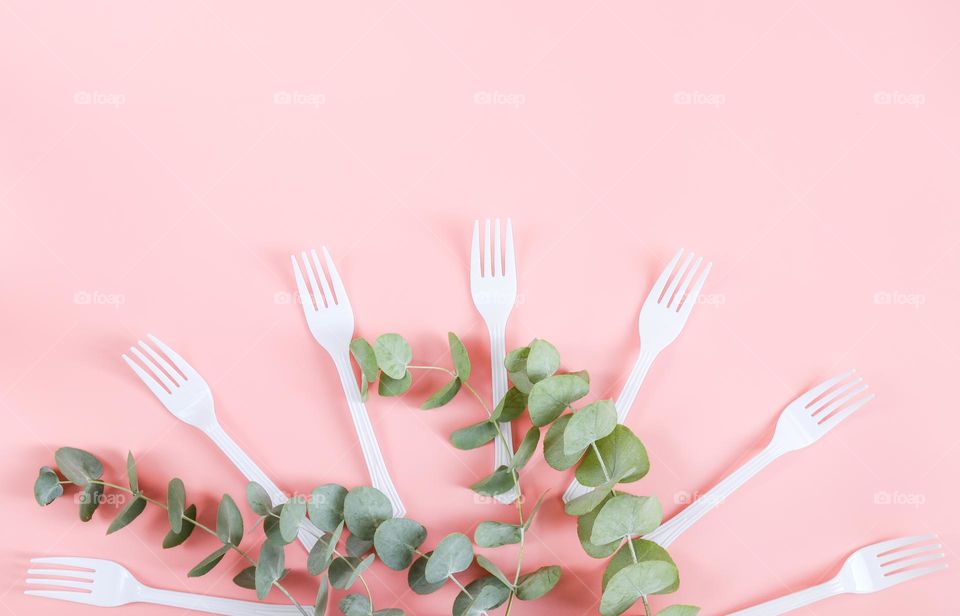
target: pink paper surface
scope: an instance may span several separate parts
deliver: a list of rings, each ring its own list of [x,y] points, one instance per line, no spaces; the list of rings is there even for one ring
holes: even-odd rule
[[[702,298],[680,338],[657,359],[628,420],[650,449],[653,471],[632,491],[660,496],[670,516],[764,445],[783,406],[812,384],[852,366],[865,376],[878,398],[816,445],[777,461],[670,547],[682,573],[682,590],[665,602],[702,604],[706,615],[722,614],[825,580],[857,547],[906,534],[939,533],[951,560],[956,558],[960,422],[955,411],[958,359],[960,98],[957,5],[945,2],[546,3],[432,3],[407,0],[326,5],[302,2],[255,6],[226,2],[4,2],[0,3],[0,253],[4,317],[0,323],[0,392],[2,471],[0,614],[95,614],[102,610],[24,597],[26,562],[35,555],[76,555],[115,559],[156,587],[251,598],[229,580],[242,566],[235,555],[209,576],[188,581],[184,573],[216,545],[207,537],[164,553],[165,517],[153,510],[122,532],[105,538],[106,515],[81,525],[68,498],[43,511],[32,501],[32,478],[62,444],[95,451],[119,479],[128,448],[138,457],[144,487],[162,495],[167,478],[180,476],[210,522],[221,490],[242,498],[245,481],[204,436],[171,417],[119,359],[122,352],[146,333],[158,335],[188,359],[212,386],[222,424],[285,490],[304,492],[321,483],[362,484],[366,473],[332,362],[310,336],[293,292],[289,253],[326,244],[339,264],[355,310],[358,336],[400,331],[412,341],[418,363],[446,362],[446,331],[458,331],[473,351],[477,382],[489,396],[486,332],[469,294],[469,239],[474,218],[513,217],[521,295],[508,325],[508,347],[547,337],[561,349],[567,369],[589,369],[595,396],[616,397],[638,352],[637,315],[655,276],[680,246],[707,256],[715,266]],[[403,399],[371,398],[368,409],[409,514],[429,527],[428,545],[486,519],[512,520],[513,510],[477,497],[466,487],[490,471],[492,450],[458,452],[447,442],[450,431],[480,419],[481,411],[465,396],[441,411],[421,412],[417,404],[442,381],[430,376]],[[526,568],[561,563],[564,577],[547,599],[516,605],[513,614],[596,614],[603,563],[584,555],[558,500],[570,476],[550,469],[538,454],[526,478],[529,494],[551,490],[525,555]],[[956,568],[873,595],[841,597],[807,608],[808,614],[954,614]],[[404,575],[378,565],[369,573],[378,607],[399,606],[411,614],[449,614],[453,586],[425,598],[408,591]],[[511,547],[484,552],[505,567],[514,560]],[[129,606],[116,613],[169,614],[170,608]],[[307,601],[313,588],[299,573],[291,584]],[[290,547],[291,565],[303,567],[302,552]]]

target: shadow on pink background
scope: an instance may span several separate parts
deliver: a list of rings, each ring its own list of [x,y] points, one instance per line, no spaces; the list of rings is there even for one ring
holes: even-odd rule
[[[105,538],[106,516],[82,526],[68,501],[42,511],[31,499],[32,478],[62,444],[99,453],[117,477],[128,448],[139,458],[143,484],[155,492],[180,475],[209,521],[222,490],[241,496],[245,482],[206,438],[169,416],[120,360],[120,354],[146,332],[158,335],[185,356],[212,385],[221,422],[285,490],[305,492],[321,482],[364,483],[366,475],[332,362],[311,338],[295,301],[288,254],[304,247],[328,245],[349,288],[360,336],[399,331],[413,341],[417,362],[445,361],[446,331],[458,331],[472,347],[479,383],[487,382],[486,332],[468,294],[468,248],[474,218],[512,216],[517,240],[520,300],[508,327],[509,347],[544,337],[558,345],[569,369],[589,369],[595,395],[615,398],[639,349],[636,315],[657,273],[681,245],[714,260],[713,274],[682,336],[657,360],[628,421],[650,448],[654,469],[634,491],[657,494],[671,515],[766,443],[781,407],[811,385],[849,366],[864,374],[878,398],[821,442],[775,463],[670,547],[681,568],[682,590],[668,601],[700,604],[714,616],[827,579],[853,549],[886,538],[937,531],[955,560],[959,422],[954,411],[958,361],[960,96],[957,6],[946,2],[839,3],[818,1],[658,4],[625,2],[440,4],[404,0],[321,7],[305,2],[252,8],[227,2],[95,3],[0,1],[0,262],[4,291],[0,360],[4,504],[0,540],[0,614],[100,614],[100,610],[23,597],[27,558],[46,554],[115,558],[153,586],[251,598],[229,580],[241,565],[234,556],[208,577],[188,581],[185,572],[214,547],[205,537],[169,553],[160,549],[165,519],[153,510],[122,533]],[[481,519],[512,519],[512,510],[477,499],[466,487],[489,471],[492,451],[456,452],[446,439],[452,430],[480,419],[469,399],[427,414],[416,405],[440,381],[425,380],[401,400],[373,397],[368,407],[409,514],[429,527],[428,546],[452,530],[470,532]],[[530,567],[560,563],[566,572],[554,593],[513,613],[595,614],[603,563],[585,556],[557,499],[569,480],[537,458],[527,476],[528,492],[551,491],[525,559]],[[870,596],[838,598],[806,609],[809,614],[951,614],[956,568]],[[424,599],[407,590],[405,575],[377,566],[370,575],[379,607],[398,606],[413,614],[448,614],[453,587]],[[169,608],[130,606],[117,613],[165,614]],[[503,548],[486,554],[504,565],[513,555]]]

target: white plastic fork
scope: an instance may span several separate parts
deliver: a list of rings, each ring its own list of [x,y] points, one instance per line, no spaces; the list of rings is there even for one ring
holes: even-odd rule
[[[679,336],[698,298],[713,264],[707,263],[688,294],[688,290],[702,263],[702,257],[695,257],[695,253],[688,253],[678,271],[677,267],[683,253],[681,248],[661,273],[643,304],[638,321],[641,348],[639,356],[615,403],[620,424],[625,422],[642,384],[656,357]],[[582,485],[577,481],[573,480],[563,496],[563,501],[568,502],[592,490]]]
[[[144,603],[230,616],[281,616],[302,614],[296,606],[267,604],[159,589],[147,586],[137,580],[131,572],[116,562],[100,559],[68,557],[33,558],[30,562],[43,567],[28,569],[29,577],[26,581],[26,585],[59,588],[66,590],[31,589],[25,590],[26,595],[101,607],[114,607],[135,603]]]
[[[813,444],[868,402],[874,398],[873,394],[863,395],[868,388],[861,378],[851,379],[855,371],[851,370],[817,385],[791,402],[781,413],[773,436],[766,447],[741,467],[722,480],[705,494],[661,526],[644,537],[666,548],[703,516],[725,500],[751,478],[776,459],[789,452],[801,449]]]
[[[274,506],[287,502],[288,497],[253,461],[227,433],[220,424],[215,413],[212,392],[200,374],[176,352],[153,335],[148,335],[149,340],[164,354],[159,353],[153,347],[141,340],[129,350],[141,362],[142,366],[123,353],[123,359],[172,415],[178,419],[204,432],[249,481],[259,483],[268,493]],[[308,552],[314,546],[322,532],[305,521],[298,534],[298,538]]]
[[[492,383],[492,402],[495,407],[507,393],[507,374],[504,362],[506,357],[505,338],[506,324],[516,300],[517,284],[515,253],[511,219],[506,220],[505,255],[501,249],[501,231],[500,220],[496,218],[493,241],[491,245],[491,222],[488,218],[485,222],[483,252],[481,257],[479,221],[475,221],[472,239],[470,267],[471,294],[475,305],[485,322],[489,333]],[[513,452],[512,426],[510,422],[501,422],[499,426],[503,437],[494,439],[494,469],[511,464]],[[499,501],[506,504],[516,500],[515,489],[495,497]]]
[[[350,361],[349,347],[354,331],[354,316],[344,285],[329,253],[324,246],[323,251],[329,282],[315,250],[310,251],[311,263],[305,251],[301,253],[302,265],[309,281],[309,288],[295,256],[290,256],[301,303],[310,331],[317,342],[324,348],[334,361],[361,446],[362,452],[373,486],[385,494],[392,504],[395,517],[404,517],[405,509],[387,468],[358,386]]]
[[[900,538],[871,545],[858,550],[848,557],[835,577],[825,583],[736,612],[729,616],[776,616],[840,594],[863,594],[881,591],[901,583],[945,569],[947,564],[936,535],[926,535]]]

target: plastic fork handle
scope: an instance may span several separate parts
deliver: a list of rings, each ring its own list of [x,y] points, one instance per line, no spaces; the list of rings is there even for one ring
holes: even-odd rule
[[[633,404],[644,380],[659,351],[654,351],[641,347],[641,351],[637,360],[615,403],[618,415],[618,423],[624,423]],[[566,503],[593,490],[584,486],[574,479],[563,496],[563,501]]]
[[[301,615],[300,611],[294,605],[274,605],[238,600],[174,591],[145,587],[137,594],[140,602],[196,611],[231,616],[274,616]]]
[[[501,401],[507,392],[507,373],[504,363],[506,357],[505,338],[505,322],[499,326],[489,326],[492,385],[492,395],[495,406]],[[494,439],[495,443],[494,470],[504,466],[509,466],[512,461],[513,449],[512,424],[508,422],[499,422],[499,428],[503,438],[498,437]],[[514,502],[517,497],[515,489],[511,489],[510,491],[496,496],[497,501],[506,504]]]
[[[289,500],[287,496],[256,464],[240,447],[219,424],[215,423],[212,427],[208,427],[204,430],[207,434],[228,458],[249,481],[258,483],[266,490],[274,506],[282,504]],[[313,533],[305,527],[310,523],[305,521],[298,532],[298,539],[308,553],[317,542],[317,535],[322,534],[318,528]]]
[[[731,613],[729,616],[777,616],[800,608],[842,593],[843,589],[836,580],[831,581],[778,598],[746,609]]]
[[[735,471],[723,479],[705,494],[693,502],[683,510],[654,531],[643,538],[652,541],[665,548],[675,541],[679,536],[731,495],[751,478],[785,452],[772,441],[760,452]]]
[[[382,453],[360,393],[349,359],[348,351],[340,355],[332,355],[358,436],[362,452],[373,486],[385,494],[392,504],[395,517],[403,517],[406,511],[386,466]]]

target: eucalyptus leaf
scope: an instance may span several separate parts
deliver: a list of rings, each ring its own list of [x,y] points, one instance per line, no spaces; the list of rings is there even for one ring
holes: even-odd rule
[[[118,531],[130,524],[133,521],[145,510],[147,501],[137,496],[128,502],[110,524],[106,532],[108,535]]]
[[[565,504],[565,512],[569,515],[582,516],[598,507],[611,493],[615,484],[611,482],[597,487],[583,495],[579,496]]]
[[[217,520],[217,535],[223,543],[234,546],[239,546],[243,538],[244,528],[242,516],[234,500],[229,495],[224,494],[218,507]]]
[[[379,371],[379,367],[373,347],[364,339],[359,337],[352,340],[350,344],[350,350],[352,355],[359,365],[363,379],[367,383],[376,382]]]
[[[452,533],[443,538],[436,546],[432,555],[428,561],[424,573],[425,578],[428,582],[435,583],[439,582],[451,575],[465,570],[472,564],[474,555],[472,544],[467,536],[461,533]]]
[[[478,554],[476,559],[479,566],[502,582],[507,588],[512,588],[513,584],[512,583],[497,565],[484,556]]]
[[[519,371],[517,372],[509,372],[508,374],[510,381],[515,389],[524,394],[527,395],[531,392],[534,384],[529,379],[525,371]]]
[[[308,572],[312,575],[318,575],[327,569],[330,565],[332,561],[334,552],[339,541],[344,527],[342,521],[335,530],[330,533],[325,533],[312,548],[308,555],[307,564]]]
[[[463,381],[467,381],[471,373],[471,362],[466,348],[458,336],[452,332],[448,332],[448,340],[453,362],[457,376]]]
[[[564,441],[563,446],[565,455],[571,456],[580,454],[592,443],[603,438],[612,433],[618,422],[616,409],[613,402],[609,400],[601,400],[583,407],[574,414],[564,432]]]
[[[700,608],[695,606],[678,604],[669,606],[658,612],[656,616],[696,616],[700,613]]]
[[[472,485],[471,489],[480,494],[487,496],[495,496],[506,493],[513,489],[514,485],[514,480],[511,470],[505,466],[501,466],[489,476]]]
[[[608,481],[604,471],[609,475],[609,481],[627,483],[639,480],[649,471],[649,461],[646,450],[639,438],[626,426],[617,425],[612,433],[593,444],[596,448],[591,447],[576,471],[576,479],[585,486],[596,486]],[[602,457],[603,466],[597,457],[598,451]]]
[[[384,608],[386,609],[378,610],[374,611],[371,616],[404,616],[403,610],[396,608]]]
[[[344,616],[370,616],[372,608],[369,598],[364,594],[354,593],[343,596],[337,605]]]
[[[127,462],[127,473],[129,486],[132,492],[139,493],[139,482],[136,469],[136,463],[132,453],[128,451]]]
[[[330,586],[327,578],[324,577],[320,579],[317,596],[315,601],[314,612],[313,616],[324,616],[326,612],[329,600],[329,594]]]
[[[57,474],[52,468],[44,466],[39,471],[38,476],[34,484],[34,495],[37,502],[40,506],[45,506],[50,504],[64,493],[63,487]]]
[[[289,543],[296,540],[299,531],[302,524],[306,518],[306,503],[304,499],[296,496],[284,503],[280,514],[279,527],[280,534],[285,543]]]
[[[534,600],[543,596],[553,589],[558,582],[561,576],[561,568],[558,566],[542,567],[533,572],[520,577],[517,587],[517,597],[522,600]]]
[[[104,486],[99,483],[88,483],[83,489],[79,496],[79,514],[82,522],[87,522],[91,520],[94,513],[101,503],[104,491]]]
[[[414,592],[420,595],[425,595],[430,594],[441,588],[446,583],[446,579],[439,582],[427,582],[425,575],[426,565],[434,552],[430,551],[415,560],[408,571],[408,585]]]
[[[354,557],[361,557],[369,553],[373,545],[373,541],[360,538],[352,534],[347,537],[347,539],[345,543],[347,554]]]
[[[461,377],[456,377],[441,389],[429,397],[421,406],[421,410],[429,410],[444,406],[452,400],[461,389]]]
[[[412,383],[412,375],[408,370],[400,379],[394,379],[385,373],[381,375],[378,387],[378,391],[379,395],[388,397],[401,395],[408,391]]]
[[[468,450],[480,447],[494,440],[497,436],[497,428],[491,420],[486,420],[457,430],[452,433],[450,437],[451,443],[457,448],[463,450]]]
[[[178,478],[174,478],[169,481],[167,492],[167,502],[168,518],[171,529],[174,535],[182,533],[184,509],[186,502],[185,488],[182,480]]]
[[[603,574],[601,588],[606,589],[608,583],[613,576],[622,569],[634,563],[633,557],[635,553],[638,562],[654,561],[667,563],[676,571],[676,565],[666,550],[654,542],[643,539],[635,539],[631,541],[633,550],[627,545],[623,545],[608,562]],[[676,591],[679,587],[679,578],[673,584],[653,594],[668,594]]]
[[[536,426],[532,426],[525,435],[511,460],[510,467],[514,470],[519,471],[527,464],[535,452],[539,442],[540,430]]]
[[[559,369],[560,363],[560,354],[554,346],[545,340],[535,339],[529,346],[529,353],[526,362],[526,373],[532,383],[536,383],[552,375]]]
[[[577,374],[561,374],[551,376],[533,385],[528,398],[528,408],[532,422],[537,426],[544,426],[557,419],[569,405],[589,394],[589,383]]]
[[[391,503],[383,493],[373,487],[361,486],[349,491],[344,500],[344,517],[347,527],[351,533],[362,539],[372,540],[377,527],[383,522],[393,517],[393,509]]]
[[[511,387],[495,407],[490,418],[493,421],[507,422],[512,421],[519,417],[527,407],[527,395],[515,387]]]
[[[246,490],[247,501],[250,509],[260,516],[265,516],[269,515],[273,505],[271,498],[265,488],[257,482],[248,482]]]
[[[372,553],[362,560],[356,557],[339,557],[334,559],[330,565],[328,574],[330,583],[334,588],[343,589],[349,589],[359,577],[375,560],[375,556]]]
[[[427,535],[426,529],[420,524],[415,521],[404,518],[392,518],[381,523],[375,531],[373,543],[378,557],[389,568],[400,571],[410,566],[413,561],[416,551],[424,541]]]
[[[255,579],[256,566],[249,566],[238,573],[233,579],[234,584],[242,588],[252,590],[256,590]]]
[[[271,509],[270,514],[263,519],[263,529],[264,533],[269,540],[275,541],[281,544],[285,543],[280,533],[279,522],[279,517],[283,508],[283,504],[275,506]]]
[[[308,515],[313,524],[323,531],[333,532],[343,521],[344,502],[348,491],[342,486],[335,484],[325,484],[313,489],[308,506]]]
[[[525,530],[529,529],[537,515],[541,507],[547,493],[545,490],[540,496],[535,503],[534,506],[527,515],[527,516],[523,524],[524,531]]]
[[[544,458],[550,466],[556,470],[566,470],[574,466],[580,461],[585,449],[572,455],[565,453],[564,445],[566,428],[574,415],[566,414],[561,416],[554,421],[548,430],[544,440]]]
[[[593,527],[590,540],[592,544],[602,545],[621,540],[625,537],[639,536],[655,530],[661,524],[663,513],[662,506],[657,498],[631,495],[632,494],[620,494],[607,501],[600,510]]]
[[[676,568],[669,564],[661,561],[647,561],[629,565],[611,577],[602,595],[600,606],[600,612],[602,616],[617,616],[627,610],[638,600],[643,596],[659,592],[672,585],[677,578]]]
[[[521,527],[517,525],[496,521],[484,521],[479,523],[474,532],[474,540],[479,547],[490,548],[519,543],[521,539]]]
[[[218,549],[202,560],[202,561],[187,573],[188,577],[199,577],[208,573],[222,560],[224,556],[231,548],[227,545],[223,545]]]
[[[530,352],[530,347],[519,347],[506,354],[504,361],[504,367],[508,372],[513,372],[526,371],[526,365]]]
[[[195,526],[193,522],[183,519],[185,517],[195,521],[197,513],[197,505],[190,505],[182,514],[180,519],[181,523],[181,527],[179,531],[169,530],[163,540],[162,547],[165,549],[173,548],[185,542],[193,532]]]
[[[472,582],[465,587],[466,592],[461,591],[455,599],[452,612],[454,616],[481,616],[487,612],[501,606],[509,597],[509,589],[499,579],[489,574]]]
[[[70,481],[81,487],[86,487],[93,480],[102,479],[103,469],[101,462],[88,452],[73,447],[62,447],[55,451],[55,460],[61,474]]]
[[[604,504],[614,497],[615,493],[610,493],[607,498],[590,511],[578,517],[577,526],[577,533],[582,547],[589,556],[600,559],[609,557],[620,547],[621,541],[617,540],[610,543],[599,545],[592,543],[591,539],[596,519]]]
[[[407,372],[407,368],[412,358],[412,351],[410,346],[404,338],[398,334],[390,333],[379,336],[374,342],[373,346],[375,357],[379,367],[385,374],[393,379],[402,379]]]
[[[266,541],[261,548],[255,571],[255,588],[258,599],[262,601],[268,594],[273,585],[279,580],[284,571],[284,563],[285,559],[284,546],[274,541]]]

